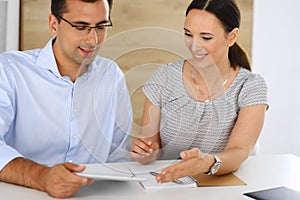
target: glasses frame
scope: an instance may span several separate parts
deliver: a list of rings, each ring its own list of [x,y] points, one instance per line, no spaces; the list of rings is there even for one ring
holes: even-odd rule
[[[110,15],[108,21],[109,24],[102,24],[94,26],[84,25],[76,25],[72,23],[66,19],[61,16],[60,17],[58,14],[57,19],[60,19],[66,22],[67,23],[72,27],[79,31],[82,31],[83,32],[87,30],[86,35],[88,35],[91,31],[92,29],[96,29],[95,30],[97,34],[102,34],[100,35],[105,34],[98,31],[100,30],[106,30],[107,32],[107,29],[105,29],[113,26],[112,22],[110,18]]]

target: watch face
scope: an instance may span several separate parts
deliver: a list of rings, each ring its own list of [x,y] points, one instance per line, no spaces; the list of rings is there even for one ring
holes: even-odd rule
[[[215,174],[219,169],[221,165],[222,161],[215,155],[214,155],[216,163],[215,161],[214,165],[213,165],[210,170],[210,174]]]
[[[204,174],[210,175],[214,174],[218,171],[220,167],[222,162],[219,158],[218,156],[214,155],[213,155],[215,159],[215,162],[211,167],[209,171],[210,172],[208,172]]]
[[[220,166],[221,163],[219,162],[217,162],[212,166],[211,170],[211,174],[214,174],[219,170]]]

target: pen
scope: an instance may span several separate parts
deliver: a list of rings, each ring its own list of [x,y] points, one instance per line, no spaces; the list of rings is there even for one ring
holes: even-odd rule
[[[183,182],[179,180],[175,180],[171,182],[173,182],[179,184],[183,184]],[[157,176],[159,173],[151,171],[149,173],[154,176]]]

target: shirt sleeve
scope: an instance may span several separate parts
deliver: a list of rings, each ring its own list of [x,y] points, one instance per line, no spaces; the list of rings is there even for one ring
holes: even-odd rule
[[[2,63],[0,63],[0,172],[6,164],[12,160],[17,157],[22,157],[22,155],[16,150],[10,146],[6,143],[6,137],[13,137],[8,135],[7,134],[7,133],[14,118],[14,100],[13,89],[11,85],[11,80],[10,80],[8,75],[6,74],[10,73],[6,70],[5,71]]]
[[[255,105],[264,104],[268,105],[267,92],[267,85],[264,79],[261,75],[257,74],[251,74],[247,80],[245,81],[240,93],[238,103],[239,103],[239,107],[242,108]]]
[[[113,134],[112,143],[110,151],[107,162],[118,162],[131,161],[130,153],[131,143],[131,136],[132,114],[132,110],[130,98],[126,84],[125,78],[122,74],[122,78],[119,81],[117,85],[117,91],[113,96],[114,108],[115,117],[114,115],[115,121],[114,132]]]
[[[161,107],[162,105],[162,99],[164,98],[161,96],[167,92],[165,92],[167,80],[167,65],[163,65],[159,67],[145,84],[143,88],[143,91],[147,98],[155,105]]]

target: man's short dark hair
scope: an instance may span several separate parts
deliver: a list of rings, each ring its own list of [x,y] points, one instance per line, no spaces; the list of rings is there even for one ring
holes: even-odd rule
[[[67,8],[66,1],[68,0],[51,0],[51,13],[57,17],[59,16],[63,16],[63,14],[67,12]],[[112,8],[113,0],[105,0],[108,2],[109,6],[109,13],[110,13]],[[98,1],[104,1],[102,0],[79,0],[83,2],[94,3]]]

